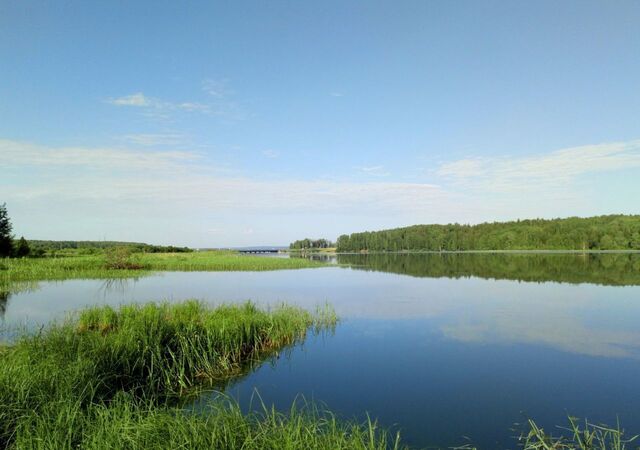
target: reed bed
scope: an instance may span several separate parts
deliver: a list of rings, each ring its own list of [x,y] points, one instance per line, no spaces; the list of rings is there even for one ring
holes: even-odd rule
[[[109,261],[109,252],[93,255],[57,257],[0,259],[0,287],[21,281],[56,280],[77,278],[112,279],[141,276],[153,271],[261,271],[320,267],[323,263],[297,258],[275,258],[245,255],[229,251],[205,251],[186,253],[134,253],[127,256],[126,264],[116,265]]]
[[[153,270],[176,271],[263,271],[285,269],[296,269],[322,267],[323,263],[299,258],[281,258],[241,254],[237,252],[227,251],[201,251],[203,252],[181,253],[172,254],[168,253],[155,253],[140,254],[140,264]]]

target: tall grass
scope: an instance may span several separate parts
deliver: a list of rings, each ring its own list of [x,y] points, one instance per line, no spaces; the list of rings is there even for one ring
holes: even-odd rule
[[[242,449],[250,450],[275,449],[353,449],[358,450],[400,448],[399,439],[378,428],[375,422],[349,423],[338,420],[327,411],[308,406],[294,406],[286,415],[270,409],[244,414],[235,402],[228,400],[219,400],[209,405],[206,414],[190,414],[174,408],[137,401],[127,395],[121,395],[108,405],[98,404],[82,410],[72,404],[66,404],[61,408],[54,408],[52,415],[30,414],[23,419],[13,444],[16,449],[66,449],[70,448],[99,449]]]
[[[199,302],[190,301],[179,304],[155,304],[124,306],[120,308],[96,307],[82,311],[62,323],[53,325],[37,334],[27,335],[0,352],[0,448],[248,448],[312,448],[325,449],[344,448],[369,449],[386,448],[391,438],[371,421],[361,424],[341,423],[327,412],[311,408],[294,408],[286,415],[268,409],[243,415],[236,403],[219,400],[211,405],[206,414],[185,413],[176,407],[185,394],[193,393],[194,386],[226,380],[237,374],[244,366],[258,362],[272,353],[303,338],[309,329],[335,325],[337,318],[327,306],[315,315],[300,309],[285,306],[269,311],[261,310],[252,304],[210,308]]]
[[[245,255],[229,251],[205,251],[188,253],[134,253],[128,256],[126,261],[116,260],[107,252],[95,255],[37,258],[0,259],[0,288],[7,287],[12,283],[22,281],[55,280],[78,278],[120,278],[140,276],[153,271],[258,271],[307,268],[321,266],[321,263],[299,258],[275,258]]]
[[[564,450],[568,449],[575,450],[621,450],[634,448],[639,449],[640,445],[633,445],[637,440],[639,436],[626,437],[624,431],[619,424],[614,427],[593,424],[586,420],[582,424],[577,418],[569,417],[569,426],[561,429],[559,436],[554,436],[538,426],[533,420],[528,420],[529,432],[521,436],[520,441],[526,450]]]

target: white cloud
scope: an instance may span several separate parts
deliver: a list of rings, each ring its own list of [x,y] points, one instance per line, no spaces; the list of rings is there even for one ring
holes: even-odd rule
[[[640,167],[640,140],[634,141],[581,146],[558,150],[547,154],[526,157],[506,158],[468,158],[444,164],[439,167],[437,174],[460,184],[483,188],[492,191],[505,191],[509,192],[534,189],[535,190],[565,186],[580,176],[589,173],[603,172]]]
[[[344,95],[343,93],[337,92],[331,92],[330,95],[334,97],[343,97]]]
[[[202,91],[209,95],[202,101],[170,101],[146,95],[142,91],[120,97],[107,99],[107,103],[120,107],[136,107],[145,115],[155,119],[168,119],[174,114],[179,112],[190,113],[197,113],[215,116],[227,120],[243,120],[246,116],[244,109],[239,102],[233,99],[235,92],[230,88],[227,80],[219,80],[207,79],[202,82]]]
[[[141,91],[134,94],[107,100],[110,104],[121,107],[134,107],[142,109],[147,116],[158,118],[165,118],[169,117],[171,113],[178,112],[194,112],[208,114],[215,113],[210,105],[204,103],[194,102],[173,102],[167,101],[154,97],[145,96]]]
[[[378,166],[371,166],[357,167],[356,169],[365,174],[370,176],[383,177],[389,176],[390,174],[389,172],[385,170],[384,166],[380,165],[376,165]]]
[[[143,107],[151,105],[151,101],[140,92],[133,94],[113,99],[109,99],[108,102],[114,105],[122,106],[126,106]]]

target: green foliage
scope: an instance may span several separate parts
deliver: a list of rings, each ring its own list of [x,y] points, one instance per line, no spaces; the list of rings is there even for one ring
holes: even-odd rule
[[[438,225],[422,225],[372,232],[365,232],[339,236],[336,249],[341,252],[370,251],[453,251],[480,250],[640,250],[640,215],[610,215],[587,218],[574,218],[545,220],[541,219],[506,222],[484,223],[475,226],[458,224]]]
[[[134,260],[131,249],[129,247],[121,246],[107,248],[105,251],[105,268],[115,270],[138,270],[143,268],[142,265]]]
[[[3,203],[0,207],[0,257],[10,257],[13,253],[13,246],[12,227],[6,206],[7,205]]]
[[[186,253],[194,251],[186,247],[164,246],[152,245],[143,243],[111,241],[60,241],[30,240],[29,243],[33,251],[42,256],[47,255],[59,256],[68,255],[84,255],[99,254],[108,249],[116,247],[127,247],[133,253]]]
[[[307,250],[329,248],[335,246],[332,242],[326,239],[316,239],[316,240],[305,238],[307,239],[297,240],[290,244],[289,248],[293,250]]]
[[[30,255],[31,251],[30,247],[28,243],[25,239],[24,237],[21,237],[15,249],[15,256],[18,257],[26,257]]]

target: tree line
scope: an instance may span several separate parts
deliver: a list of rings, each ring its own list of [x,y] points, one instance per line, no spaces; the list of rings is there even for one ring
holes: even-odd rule
[[[640,250],[640,215],[608,215],[585,218],[545,219],[522,220],[503,222],[484,223],[476,225],[453,224],[441,225],[421,225],[371,232],[363,232],[340,236],[337,241],[337,251],[342,252],[377,251],[457,251],[480,250]]]
[[[329,240],[325,239],[316,239],[316,240],[305,238],[307,239],[297,240],[290,244],[289,248],[293,250],[303,250],[318,249],[329,248],[334,247],[334,243]]]
[[[102,252],[106,249],[125,247],[131,252],[160,253],[192,252],[193,250],[187,247],[163,246],[132,242],[106,241],[69,241],[27,240],[23,237],[16,240],[12,234],[13,228],[7,211],[6,204],[0,204],[0,257],[12,257],[43,256],[69,253],[76,254],[92,254]]]
[[[140,253],[174,253],[191,252],[194,250],[187,247],[165,246],[134,242],[110,241],[61,241],[39,240],[29,240],[28,243],[33,250],[37,252],[44,252],[45,254],[62,253],[69,251],[80,254],[91,254],[98,253],[106,249],[119,247],[126,248],[131,252]]]

